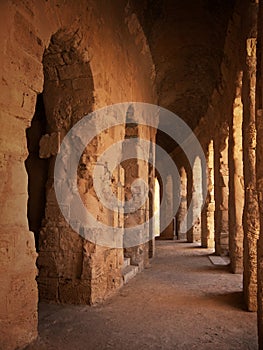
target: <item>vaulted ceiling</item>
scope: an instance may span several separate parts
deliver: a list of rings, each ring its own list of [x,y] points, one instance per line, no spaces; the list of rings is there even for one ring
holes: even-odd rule
[[[134,1],[133,6],[138,15],[148,40],[157,74],[156,82],[160,106],[164,107],[175,113],[181,118],[194,130],[198,124],[200,119],[206,113],[213,90],[220,82],[220,68],[224,53],[224,46],[229,20],[233,12],[234,0],[146,0],[141,2]],[[157,136],[158,143],[168,151],[172,151],[176,145],[170,138],[159,132]],[[160,123],[167,123],[164,119]]]

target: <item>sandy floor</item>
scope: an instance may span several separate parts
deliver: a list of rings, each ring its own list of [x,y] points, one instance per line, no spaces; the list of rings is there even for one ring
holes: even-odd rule
[[[256,314],[244,311],[242,297],[242,276],[229,273],[227,266],[214,266],[207,257],[209,250],[201,249],[196,245],[173,241],[165,242],[158,241],[157,246],[157,252],[150,268],[139,274],[119,291],[116,296],[98,307],[49,305],[41,303],[39,307],[39,330],[40,336],[37,342],[26,349],[82,350],[105,349],[137,350],[144,349],[209,349],[213,350],[242,349],[257,349],[257,343]]]

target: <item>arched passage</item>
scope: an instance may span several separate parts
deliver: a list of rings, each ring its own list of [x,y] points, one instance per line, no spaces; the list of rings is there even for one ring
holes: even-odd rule
[[[44,83],[43,98],[47,124],[40,140],[39,157],[48,161],[48,177],[46,183],[46,193],[45,214],[42,222],[39,239],[39,255],[37,263],[39,269],[38,282],[40,300],[70,303],[89,303],[91,298],[90,283],[91,270],[89,261],[82,252],[89,249],[88,243],[85,244],[82,238],[70,228],[61,213],[55,195],[53,177],[55,158],[58,151],[60,142],[73,125],[93,109],[93,80],[89,63],[85,59],[79,47],[80,43],[80,34],[60,30],[51,37],[50,44],[43,57],[44,77]],[[78,178],[88,182],[88,175],[89,158],[84,154],[81,159],[79,169]],[[80,192],[84,189],[82,185]]]

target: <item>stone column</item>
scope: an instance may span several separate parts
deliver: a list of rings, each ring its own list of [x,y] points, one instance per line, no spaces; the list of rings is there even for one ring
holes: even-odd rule
[[[261,108],[257,110],[257,140],[256,159],[257,167],[256,165],[257,179],[257,190],[259,207],[259,211],[260,229],[259,238],[257,246],[257,277],[258,287],[257,291],[258,311],[258,326],[259,348],[260,350],[263,349],[263,111]]]
[[[213,141],[212,139],[207,147],[206,151],[207,167],[207,193],[206,200],[202,211],[201,222],[201,246],[205,248],[214,248],[215,243],[214,242],[214,213],[215,209],[214,192],[214,152]]]
[[[122,162],[122,165],[125,171],[125,201],[132,201],[136,208],[141,201],[141,194],[143,194],[144,189],[140,182],[139,184],[134,186],[134,182],[138,179],[142,179],[148,185],[149,166],[147,161],[142,159],[146,159],[147,154],[149,158],[150,149],[141,149],[139,142],[136,146],[136,158],[128,159]],[[126,247],[124,253],[125,257],[131,258],[131,264],[139,266],[140,270],[149,264],[149,250],[150,232],[143,232],[142,234],[147,234],[149,238],[139,245],[130,247]],[[124,217],[125,223],[124,228],[131,228],[146,223],[149,216],[149,201],[146,201],[145,203],[132,211],[125,213]],[[126,124],[125,133],[125,138],[128,139],[144,137],[149,138],[149,130],[147,127],[141,126],[135,123],[130,122]],[[123,154],[129,154],[129,147],[134,147],[134,144],[127,143],[123,147]],[[124,232],[124,237],[129,239],[126,229]],[[145,154],[141,158],[142,152]]]
[[[257,12],[257,4],[250,2],[249,14],[245,28],[245,32],[246,46],[244,46],[244,51],[246,48],[246,56],[243,69],[243,94],[242,98],[243,102],[243,158],[244,174],[245,202],[243,214],[244,246],[244,262],[243,287],[245,301],[248,311],[257,311],[257,242],[259,235],[259,228],[258,205],[256,186],[256,137],[255,114],[256,107],[255,102],[256,74],[256,40],[257,22],[255,19]]]
[[[149,258],[153,257],[155,253],[155,242],[154,227],[154,223],[152,219],[154,214],[154,206],[155,188],[155,184],[154,169],[152,165],[149,165],[149,169],[148,180],[149,192],[148,190],[149,196],[147,205],[148,207],[148,211],[147,220],[149,220]]]
[[[0,236],[0,320],[1,325],[0,330],[0,349],[9,349],[22,348],[37,337],[37,309],[38,295],[36,282],[35,280],[37,272],[36,265],[36,255],[35,242],[33,232],[29,231],[27,219],[27,176],[24,162],[27,156],[25,130],[28,125],[33,112],[33,105],[31,110],[27,114],[25,110],[21,110],[21,115],[24,119],[15,117],[11,108],[7,110],[2,109],[0,113],[1,120],[6,122],[2,124],[0,132],[1,139],[0,146],[1,154],[0,159],[1,165],[0,169],[1,181],[1,206],[0,219],[1,223]],[[10,97],[10,106],[13,102]]]
[[[202,186],[203,188],[202,179],[202,171],[201,160],[198,156],[195,160],[193,167],[193,191],[192,195],[193,209],[193,241],[198,243],[201,239],[201,209],[203,201],[203,195]]]
[[[196,242],[201,240],[201,215],[202,193],[202,178],[201,161],[198,157],[194,162],[192,169],[187,168],[187,222],[188,226],[187,237],[187,241],[190,243]]]
[[[186,173],[187,171],[187,223],[188,227],[187,236],[187,242],[189,243],[193,243],[194,240],[193,235],[193,208],[190,207],[190,204],[192,200],[193,192],[193,175],[192,170],[191,168],[187,168]]]
[[[228,127],[225,123],[220,129],[214,140],[214,165],[215,179],[214,183],[215,201],[215,251],[216,255],[228,255],[229,251],[229,242],[228,219],[228,198],[229,194],[228,181],[229,176],[228,165]]]
[[[243,230],[242,219],[244,203],[243,167],[242,152],[242,131],[243,109],[241,98],[242,78],[242,73],[240,73],[237,79],[236,94],[233,106],[233,114],[229,123],[229,150],[228,154],[229,166],[229,245],[230,265],[233,273],[242,273],[243,269],[243,241],[244,235]]]
[[[168,175],[165,182],[163,186],[163,193],[164,201],[163,212],[161,216],[161,219],[164,214],[167,218],[171,217],[173,210],[173,183],[172,176]],[[161,232],[160,237],[162,239],[174,239],[174,234],[175,236],[174,229],[174,221],[171,221],[169,225]]]
[[[155,177],[154,182],[154,203],[153,207],[154,211],[154,219],[153,223],[154,237],[158,237],[160,234],[160,185],[158,180],[157,177]]]
[[[177,215],[177,223],[178,239],[186,239],[186,233],[187,227],[186,223],[187,207],[187,175],[184,167],[182,167],[180,171],[181,186],[180,189],[181,199]]]
[[[257,188],[259,208],[260,231],[259,236],[257,254],[258,294],[258,326],[259,348],[261,350],[263,349],[263,108],[262,110],[263,105],[262,96],[263,98],[262,85],[262,74],[263,62],[261,50],[262,50],[263,30],[263,0],[259,0],[259,5],[258,28],[257,48],[258,46],[257,55],[257,64],[256,97],[256,130],[257,134],[256,141],[256,172]]]

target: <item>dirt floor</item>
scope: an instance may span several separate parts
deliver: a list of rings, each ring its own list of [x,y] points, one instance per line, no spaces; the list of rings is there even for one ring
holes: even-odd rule
[[[257,328],[256,313],[245,312],[242,297],[242,276],[230,274],[227,266],[216,266],[212,264],[208,257],[210,250],[199,248],[197,244],[191,244],[175,241],[158,241],[156,255],[150,267],[139,274],[126,285],[112,298],[102,305],[94,307],[83,306],[55,305],[40,303],[39,308],[39,339],[26,349],[57,350],[68,350],[119,349],[123,350],[158,349],[209,349],[213,350],[242,349],[257,349]]]

